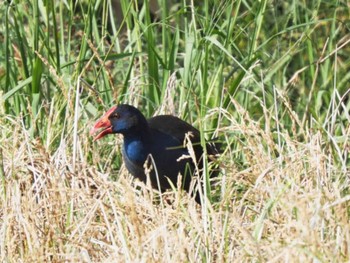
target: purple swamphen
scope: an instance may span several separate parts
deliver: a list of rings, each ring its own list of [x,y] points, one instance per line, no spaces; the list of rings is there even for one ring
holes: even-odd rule
[[[183,146],[186,134],[191,133],[190,138],[197,162],[197,168],[201,169],[203,165],[202,159],[203,149],[200,143],[200,134],[198,130],[189,124],[176,117],[169,115],[162,115],[151,118],[147,120],[139,110],[131,105],[123,104],[113,107],[104,114],[95,124],[89,133],[92,135],[102,128],[102,131],[94,138],[94,142],[108,134],[119,133],[123,135],[124,139],[124,143],[122,148],[123,158],[128,171],[135,177],[146,183],[147,178],[145,173],[144,164],[148,160],[148,164],[155,164],[151,170],[150,175],[150,180],[152,185],[155,189],[159,189],[158,182],[162,191],[171,188],[169,181],[176,186],[179,174],[182,174],[182,186],[188,193],[190,190],[191,179],[195,173],[195,166],[193,158],[188,157],[189,153],[187,147]],[[219,153],[217,144],[206,144],[207,156],[212,156]],[[192,193],[195,197],[196,201],[201,204],[198,189]],[[179,158],[187,155],[187,158]],[[215,170],[211,175],[216,174]]]

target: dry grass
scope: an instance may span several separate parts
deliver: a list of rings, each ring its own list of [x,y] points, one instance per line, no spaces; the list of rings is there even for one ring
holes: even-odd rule
[[[3,44],[0,53],[0,262],[350,262],[350,191],[349,152],[350,146],[349,85],[350,73],[349,2],[343,0],[291,1],[157,1],[161,6],[154,20],[150,19],[149,1],[126,0],[114,1],[1,1],[0,38]],[[132,179],[125,169],[120,167],[120,137],[115,135],[93,144],[88,132],[97,113],[117,102],[126,102],[140,107],[146,115],[168,113],[181,116],[201,130],[223,138],[224,152],[220,160],[222,171],[213,188],[213,202],[199,206],[182,191],[168,192],[161,197],[147,186]],[[119,2],[122,8],[113,6],[111,2]],[[113,13],[119,8],[123,14]]]
[[[93,148],[87,133],[89,127],[81,128],[78,134],[76,165],[73,171],[72,141],[74,136],[62,139],[60,146],[54,151],[36,141],[31,141],[20,120],[9,116],[1,120],[1,151],[3,175],[1,179],[0,242],[0,262],[42,262],[46,261],[61,262],[210,262],[345,262],[350,260],[349,195],[344,194],[349,184],[348,171],[339,169],[325,147],[325,139],[317,132],[307,132],[303,143],[291,139],[286,131],[280,130],[278,141],[272,137],[277,135],[268,129],[264,130],[234,101],[239,118],[235,118],[222,110],[223,121],[230,124],[220,128],[218,134],[226,134],[227,144],[232,141],[232,135],[241,141],[241,152],[246,160],[244,171],[238,168],[234,160],[236,154],[228,145],[222,158],[223,173],[215,190],[221,195],[220,201],[200,207],[184,193],[169,193],[159,202],[156,194],[141,183],[134,182],[122,168],[117,181],[109,181],[110,171],[97,172],[97,162],[111,162],[113,154],[99,157],[99,150],[106,141],[94,146],[94,158],[89,163],[88,156]],[[266,112],[268,119],[273,116]]]

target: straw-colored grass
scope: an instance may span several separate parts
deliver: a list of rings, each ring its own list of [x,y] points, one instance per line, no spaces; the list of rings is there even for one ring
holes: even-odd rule
[[[317,261],[322,262],[344,262],[349,260],[350,230],[348,211],[349,196],[341,194],[349,181],[347,171],[339,170],[325,148],[325,142],[319,132],[307,133],[304,144],[292,139],[282,130],[278,136],[283,137],[283,146],[273,143],[271,132],[260,129],[238,103],[234,103],[241,118],[235,119],[227,112],[222,112],[223,117],[229,120],[230,125],[221,128],[228,138],[237,134],[247,140],[240,148],[248,163],[247,169],[240,171],[234,164],[235,153],[227,148],[221,159],[223,172],[213,190],[219,192],[220,200],[212,204],[207,203],[200,208],[185,192],[167,192],[160,203],[156,193],[145,185],[133,180],[123,168],[119,172],[119,178],[116,182],[109,179],[109,172],[99,172],[94,165],[88,164],[87,156],[91,148],[106,147],[103,140],[93,147],[87,137],[88,126],[79,130],[78,155],[74,171],[71,143],[73,136],[63,139],[59,147],[53,152],[37,141],[31,141],[19,118],[7,117],[2,120],[1,152],[3,172],[0,194],[1,198],[0,259],[4,262],[41,262],[45,261],[96,262],[196,262],[204,260],[210,262],[242,262],[246,261],[293,262]],[[94,161],[106,161],[111,156],[102,156]],[[274,157],[276,150],[279,158]]]
[[[18,1],[0,1],[0,156],[0,262],[346,262],[350,262],[350,160],[349,156],[350,120],[350,56],[349,3],[345,0],[277,1],[235,0],[219,1],[167,0],[149,1],[127,0],[68,0],[64,1],[42,0]],[[133,179],[123,165],[120,148],[123,139],[119,136],[108,136],[94,143],[88,133],[94,121],[109,107],[117,103],[128,103],[138,107],[147,116],[168,113],[175,115],[194,125],[203,135],[200,142],[216,137],[221,141],[223,152],[218,160],[221,171],[217,178],[213,178],[207,202],[200,206],[178,186],[162,195],[148,186]]]

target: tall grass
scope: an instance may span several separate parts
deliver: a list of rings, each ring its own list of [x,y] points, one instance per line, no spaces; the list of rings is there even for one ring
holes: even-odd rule
[[[176,261],[240,262],[245,261],[349,261],[349,131],[349,94],[350,62],[349,6],[347,1],[324,0],[302,1],[147,1],[143,2],[121,0],[117,7],[114,1],[34,1],[5,1],[0,4],[1,15],[0,84],[1,89],[0,188],[0,260],[9,262],[56,261]],[[135,105],[146,115],[169,113],[179,116],[200,129],[203,143],[207,139],[218,136],[223,144],[223,153],[219,160],[222,172],[207,195],[211,201],[200,208],[179,189],[166,194],[160,203],[154,191],[130,178],[123,166],[119,149],[120,138],[111,136],[100,143],[92,143],[87,133],[93,121],[112,105],[123,102]]]

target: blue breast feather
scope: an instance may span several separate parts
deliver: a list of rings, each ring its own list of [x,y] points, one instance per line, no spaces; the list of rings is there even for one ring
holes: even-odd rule
[[[138,140],[132,140],[130,141],[124,142],[124,147],[125,153],[128,159],[132,162],[141,163],[142,165],[146,159],[148,154],[144,144],[142,141]]]

